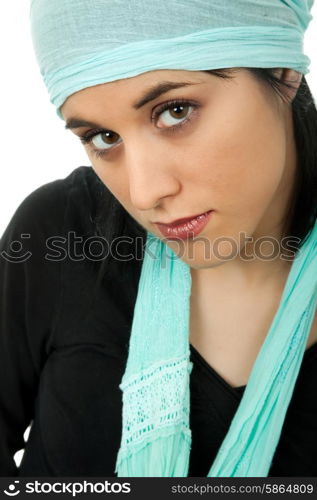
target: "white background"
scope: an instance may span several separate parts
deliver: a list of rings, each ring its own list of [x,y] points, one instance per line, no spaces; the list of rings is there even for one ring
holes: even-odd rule
[[[23,199],[36,188],[47,182],[64,177],[78,166],[90,164],[83,147],[75,136],[64,129],[64,122],[57,117],[54,106],[49,102],[49,98],[33,53],[29,25],[29,0],[12,0],[3,3],[1,12],[0,25],[1,67],[0,89],[1,103],[0,138],[1,142],[0,223],[0,234],[1,236],[14,212]],[[317,53],[315,49],[317,45],[317,3],[312,10],[314,18],[307,31],[305,41],[305,52],[311,59],[310,73],[306,77],[313,94],[317,99]],[[15,454],[17,465],[21,461],[22,450]],[[25,434],[27,440],[29,427]]]
[[[33,53],[29,24],[29,0],[12,0],[3,3],[1,12],[0,25],[1,69],[0,87],[1,103],[0,137],[1,143],[0,222],[0,237],[14,212],[23,199],[32,191],[44,183],[64,177],[78,166],[91,164],[81,143],[71,132],[64,129],[64,122],[55,114],[55,107],[51,104]],[[314,17],[306,33],[305,51],[311,60],[310,73],[306,76],[313,94],[317,98],[317,3],[311,11]]]

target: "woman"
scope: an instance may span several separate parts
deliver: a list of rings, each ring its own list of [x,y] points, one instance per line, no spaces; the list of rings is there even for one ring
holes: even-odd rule
[[[42,476],[314,476],[317,472],[317,403],[313,396],[317,374],[316,189],[316,109],[304,76],[308,61],[301,51],[301,39],[309,22],[311,2],[219,2],[153,2],[147,10],[142,2],[94,2],[68,2],[33,0],[31,11],[33,41],[42,73],[58,114],[85,145],[92,167],[78,167],[68,177],[42,186],[25,199],[9,224],[2,241],[1,340],[1,475]],[[16,469],[12,455],[23,446],[23,431],[32,420],[32,427],[20,468]],[[13,241],[30,234],[19,263],[12,257]],[[169,22],[181,15],[182,23]]]

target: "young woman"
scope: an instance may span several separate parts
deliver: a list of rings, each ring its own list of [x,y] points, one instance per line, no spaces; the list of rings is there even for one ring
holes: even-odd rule
[[[24,200],[9,223],[1,242],[0,421],[0,475],[43,476],[317,476],[317,404],[314,396],[317,377],[317,258],[316,207],[317,175],[316,152],[317,112],[304,75],[307,63],[297,36],[308,25],[311,2],[236,2],[182,2],[184,26],[168,23],[179,11],[179,1],[153,2],[145,13],[143,2],[134,2],[130,12],[125,2],[76,2],[76,15],[71,2],[34,0],[31,11],[33,37],[39,63],[52,100],[65,124],[83,142],[92,167],[79,166],[66,177],[40,187]],[[23,239],[23,258],[14,258],[13,243]],[[13,454],[26,445],[20,468],[15,467]],[[25,445],[22,434],[31,422],[30,437]],[[185,15],[193,8],[193,20]],[[112,28],[104,32],[105,21]]]

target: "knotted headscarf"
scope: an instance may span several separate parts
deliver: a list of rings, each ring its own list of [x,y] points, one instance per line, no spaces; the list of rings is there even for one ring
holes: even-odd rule
[[[161,69],[206,70],[235,67],[291,68],[304,74],[308,72],[309,59],[303,52],[303,37],[311,18],[312,0],[110,0],[32,0],[30,13],[33,43],[40,68],[52,102],[56,107],[59,116],[63,118],[60,108],[69,95],[86,87],[135,76],[148,71]],[[189,301],[191,289],[190,268],[160,239],[148,231],[130,338],[128,360],[120,388],[123,394],[122,437],[116,464],[117,476],[187,476],[191,443],[191,431],[189,427],[189,376],[192,368],[189,346]],[[277,312],[254,364],[245,392],[225,438],[207,476],[267,476],[298,374],[317,304],[317,222],[293,261]]]
[[[62,119],[59,109],[69,95],[83,88],[137,75],[148,71],[162,69],[200,70],[236,67],[266,67],[291,68],[304,74],[308,73],[309,59],[303,52],[303,39],[305,31],[312,17],[310,11],[314,0],[108,0],[31,0],[30,18],[34,48],[41,72],[53,103]]]

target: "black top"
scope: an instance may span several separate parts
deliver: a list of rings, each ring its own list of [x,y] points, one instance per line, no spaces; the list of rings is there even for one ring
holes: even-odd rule
[[[66,255],[67,242],[72,234],[85,240],[95,234],[96,189],[102,184],[91,167],[78,167],[66,177],[46,184],[32,192],[20,205],[11,220],[1,240],[0,335],[0,476],[94,476],[115,477],[115,464],[121,436],[122,393],[119,387],[124,371],[128,353],[128,344],[141,264],[130,267],[133,271],[122,279],[110,279],[95,289],[99,265],[86,258]],[[191,358],[194,364],[190,381],[191,404],[190,421],[192,436],[189,476],[206,476],[243,395],[244,387],[233,388],[221,378],[191,345]],[[269,476],[317,476],[317,343],[306,351],[270,471]],[[16,467],[13,456],[21,448],[26,448],[20,467]],[[32,422],[28,441],[24,444],[23,433]],[[52,246],[49,237],[59,237]]]

